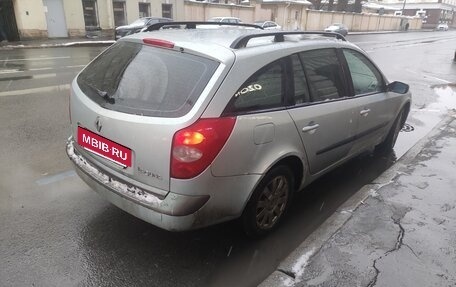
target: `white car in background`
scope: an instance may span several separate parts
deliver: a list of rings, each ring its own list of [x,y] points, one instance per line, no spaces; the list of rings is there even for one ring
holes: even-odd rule
[[[275,22],[271,21],[255,21],[254,24],[259,26],[266,30],[279,30],[283,28]]]
[[[214,22],[231,23],[242,23],[242,22],[239,18],[233,17],[213,17],[207,20],[210,22]]]
[[[442,23],[437,26],[437,30],[442,31],[447,31],[449,28],[447,24],[446,23]]]

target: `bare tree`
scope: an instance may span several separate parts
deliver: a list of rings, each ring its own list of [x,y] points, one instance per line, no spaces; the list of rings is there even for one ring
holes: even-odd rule
[[[357,13],[361,13],[362,11],[362,9],[361,0],[355,0],[353,11],[353,12]]]
[[[348,0],[338,0],[337,7],[337,11],[345,11],[347,10]]]
[[[320,10],[322,7],[322,5],[321,0],[308,0],[313,4],[313,8],[316,10]]]

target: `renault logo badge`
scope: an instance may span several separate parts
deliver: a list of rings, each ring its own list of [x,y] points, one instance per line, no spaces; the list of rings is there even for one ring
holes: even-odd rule
[[[102,126],[101,121],[99,116],[97,116],[95,123],[96,130],[99,132],[101,132],[102,128]]]

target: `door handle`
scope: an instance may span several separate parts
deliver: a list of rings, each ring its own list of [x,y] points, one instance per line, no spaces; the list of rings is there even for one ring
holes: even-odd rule
[[[368,109],[365,109],[360,111],[360,115],[365,116],[369,115],[367,114],[372,110]]]
[[[312,124],[307,126],[303,128],[302,127],[302,132],[311,132],[316,130],[319,126],[319,124],[314,124],[310,123]]]

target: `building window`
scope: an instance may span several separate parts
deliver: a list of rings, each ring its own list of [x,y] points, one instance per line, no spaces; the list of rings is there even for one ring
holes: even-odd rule
[[[121,26],[126,25],[126,15],[125,2],[123,1],[115,1],[113,2],[114,22],[115,26]]]
[[[145,17],[150,17],[150,3],[139,3],[139,16],[140,18]]]
[[[171,18],[171,19],[173,18],[172,11],[172,4],[162,4],[162,17],[167,18]]]
[[[96,0],[82,0],[83,9],[85,25],[87,27],[98,27],[98,20],[97,5]]]

